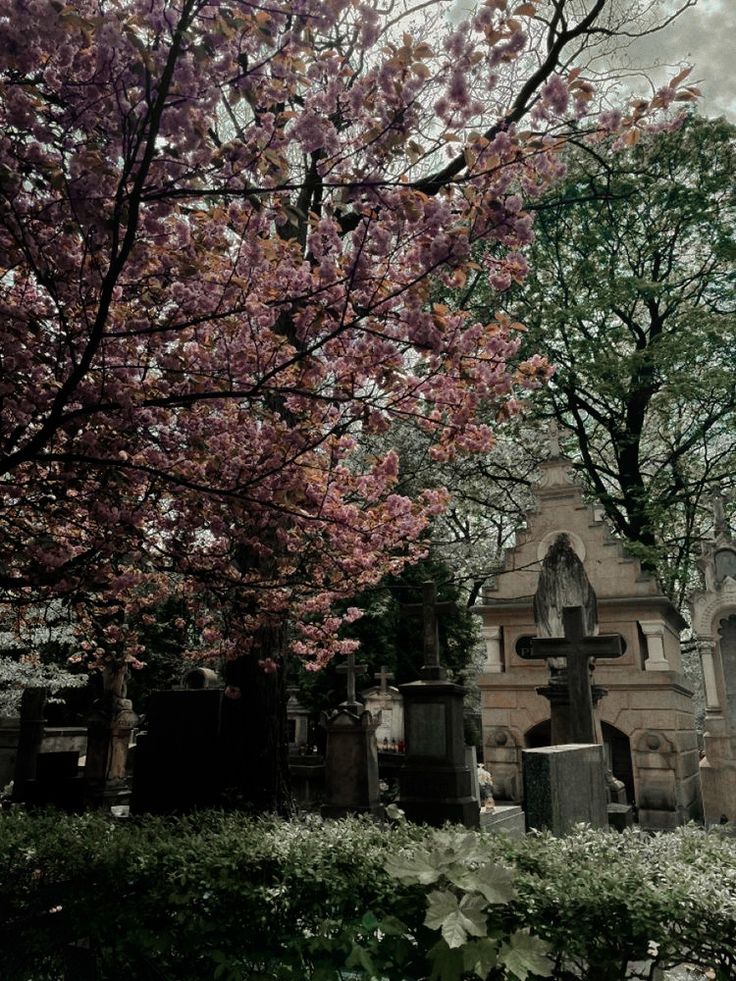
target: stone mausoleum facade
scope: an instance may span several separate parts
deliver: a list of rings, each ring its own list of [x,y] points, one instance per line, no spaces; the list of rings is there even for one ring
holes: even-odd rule
[[[545,661],[524,660],[519,654],[536,634],[532,605],[542,561],[549,547],[561,532],[568,535],[597,595],[600,634],[619,634],[626,643],[624,657],[597,660],[592,681],[607,692],[597,707],[606,754],[614,775],[625,784],[630,802],[636,805],[640,824],[647,829],[669,829],[701,816],[698,749],[691,692],[683,678],[679,636],[686,624],[672,603],[663,595],[654,576],[642,570],[638,560],[625,556],[622,545],[587,503],[572,478],[570,460],[554,454],[542,466],[543,477],[535,492],[537,507],[527,516],[527,527],[517,535],[516,546],[507,551],[505,565],[474,611],[482,616],[487,658],[479,681],[482,697],[484,760],[494,779],[494,793],[500,800],[520,801],[522,791],[521,750],[550,744],[550,703],[536,690],[547,685],[548,671]]]

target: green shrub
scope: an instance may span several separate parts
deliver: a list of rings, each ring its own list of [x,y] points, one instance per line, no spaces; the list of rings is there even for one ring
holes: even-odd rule
[[[669,835],[612,834],[582,829],[564,840],[535,834],[519,840],[455,830],[438,832],[403,823],[388,830],[365,820],[287,822],[211,812],[180,818],[142,818],[114,823],[95,813],[79,817],[16,811],[0,814],[0,977],[5,981],[148,981],[200,981],[333,981],[372,977],[396,981],[473,978],[580,978],[603,981],[626,978],[628,962],[653,958],[666,965],[687,962],[713,967],[721,980],[736,976],[736,842],[691,827]]]

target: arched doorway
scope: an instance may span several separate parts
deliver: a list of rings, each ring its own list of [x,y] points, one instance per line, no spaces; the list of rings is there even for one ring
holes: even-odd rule
[[[601,725],[606,758],[613,775],[625,785],[628,803],[635,804],[635,788],[631,753],[629,737],[615,726],[603,721]],[[551,721],[547,719],[530,728],[525,735],[524,740],[525,748],[538,748],[551,745]]]

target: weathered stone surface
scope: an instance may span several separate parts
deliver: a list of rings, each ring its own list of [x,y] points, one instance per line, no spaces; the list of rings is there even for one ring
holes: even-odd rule
[[[492,833],[503,833],[515,838],[520,838],[524,836],[526,829],[525,816],[520,806],[516,805],[496,805],[494,812],[480,812],[480,830]]]
[[[570,745],[526,750],[523,753],[523,772],[524,794],[527,828],[538,830],[549,830],[558,836],[567,833],[574,824],[584,822],[598,828],[608,827],[607,807],[603,763],[603,747],[599,745]]]
[[[479,680],[482,698],[484,760],[505,793],[516,795],[507,799],[521,801],[521,748],[540,745],[534,734],[550,717],[550,704],[536,692],[548,682],[547,664],[522,659],[516,646],[529,647],[537,631],[531,604],[546,551],[562,532],[568,536],[597,595],[599,634],[620,634],[627,647],[621,659],[596,658],[594,681],[608,692],[597,708],[608,750],[621,764],[624,754],[628,775],[614,766],[614,775],[633,786],[635,805],[641,792],[646,796],[650,775],[664,768],[670,771],[675,784],[675,810],[639,812],[641,826],[655,828],[698,818],[701,812],[697,762],[693,755],[694,717],[691,692],[682,676],[679,634],[685,623],[652,576],[624,554],[621,543],[612,538],[605,524],[597,519],[570,475],[570,462],[558,456],[542,464],[543,479],[536,491],[537,507],[529,512],[527,529],[518,536],[516,546],[507,552],[502,576],[484,592],[483,604],[477,608],[487,633],[497,637],[493,672],[481,673]],[[638,743],[643,732],[660,734],[669,748],[665,754],[655,750],[656,760],[648,761]],[[503,745],[495,742],[502,729],[517,749],[517,760],[509,759],[510,741]],[[731,609],[736,608],[736,583],[732,583]],[[618,748],[626,742],[626,753],[614,752],[613,738]]]
[[[381,813],[379,790],[378,763],[375,733],[377,723],[367,711],[352,711],[342,706],[326,723],[327,733],[327,748],[325,766],[325,781],[326,799],[322,809],[323,816],[339,818],[353,813],[365,813],[377,816]]]
[[[468,827],[479,827],[479,805],[473,794],[471,771],[466,762],[464,732],[464,687],[444,681],[420,680],[399,687],[404,700],[406,735],[406,757],[400,772],[400,806],[410,820],[431,825],[441,825],[446,821],[461,823]]]

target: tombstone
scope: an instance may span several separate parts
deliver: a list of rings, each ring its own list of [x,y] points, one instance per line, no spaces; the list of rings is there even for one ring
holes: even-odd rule
[[[87,749],[84,772],[86,802],[88,806],[105,808],[128,805],[130,799],[130,787],[127,776],[127,759],[132,735],[138,724],[138,717],[133,710],[131,700],[112,691],[105,691],[95,704],[89,719],[87,734]]]
[[[437,612],[444,605],[436,603],[436,589],[433,582],[425,582],[423,588],[423,602],[420,608],[423,617],[424,661],[419,680],[399,687],[404,700],[406,756],[399,775],[400,787],[399,805],[411,821],[439,826],[449,820],[473,828],[479,827],[479,807],[472,793],[472,780],[465,753],[464,728],[464,687],[447,681],[445,669],[440,665]]]
[[[68,811],[82,811],[85,788],[79,765],[80,755],[86,746],[86,732],[78,727],[55,727],[47,729],[44,714],[48,692],[42,688],[29,688],[22,693],[20,727],[13,785],[13,800],[32,806],[53,806]]]
[[[551,740],[553,745],[602,743],[601,725],[595,714],[592,679],[594,657],[618,658],[624,654],[622,639],[616,635],[592,636],[597,627],[597,608],[596,597],[584,569],[567,536],[560,534],[545,557],[534,599],[534,611],[539,637],[532,639],[529,652],[524,655],[530,659],[547,658],[551,674],[550,684],[539,689],[540,694],[549,699],[551,710]],[[613,803],[612,819],[617,826],[633,823],[633,814],[626,810],[625,790],[621,781],[616,781],[604,761],[603,765],[609,803]],[[597,686],[595,703],[604,695],[606,691]],[[567,605],[578,601],[581,605]]]
[[[403,699],[398,689],[388,685],[388,681],[394,677],[383,665],[380,671],[373,676],[379,681],[379,686],[368,689],[364,689],[361,693],[366,709],[370,711],[374,717],[381,717],[376,730],[376,739],[379,751],[384,750],[398,752],[403,748],[404,734]]]
[[[693,629],[699,643],[706,703],[704,743],[704,754],[700,764],[705,822],[709,827],[736,821],[736,542],[729,531],[722,494],[714,498],[715,539],[703,552],[701,562],[706,588],[692,595]]]
[[[223,730],[223,716],[233,709],[233,703],[224,698],[222,689],[203,688],[155,691],[148,698],[145,726],[138,736],[131,802],[131,813],[181,813],[195,809],[221,805],[225,782],[225,734]]]
[[[556,539],[566,534],[596,594],[599,633],[622,636],[625,646],[622,657],[597,656],[592,698],[613,774],[630,789],[629,801],[637,805],[640,826],[648,830],[669,830],[700,816],[698,752],[692,689],[683,673],[679,635],[687,625],[654,577],[629,555],[601,517],[595,503],[589,504],[572,476],[572,462],[561,456],[558,446],[540,466],[541,479],[533,490],[535,501],[512,548],[506,550],[501,573],[483,589],[482,602],[473,609],[482,619],[487,655],[478,680],[482,701],[483,727],[483,757],[494,777],[498,801],[519,802],[522,797],[522,750],[550,744],[550,699],[539,691],[552,686],[546,661],[528,659],[532,641],[539,634],[532,605],[543,561]],[[639,749],[646,735],[656,735],[672,750],[658,755],[657,768],[649,767],[650,757]],[[659,793],[664,769],[673,791],[665,798]],[[568,606],[585,606],[582,597]],[[566,690],[556,692],[565,699]]]
[[[375,734],[378,722],[356,697],[356,672],[363,667],[355,664],[355,654],[349,654],[342,670],[347,675],[347,698],[334,713],[324,719],[327,736],[325,767],[325,802],[322,807],[322,816],[337,818],[356,813],[364,813],[379,817],[382,813],[379,791],[378,762]]]
[[[213,669],[197,666],[186,671],[182,677],[182,687],[189,690],[198,690],[214,688],[220,688],[222,685],[220,677]]]
[[[578,745],[570,744],[526,750],[523,753],[524,797],[527,827],[538,831],[547,830],[558,836],[568,833],[574,824],[583,822],[597,828],[608,827],[607,798],[604,777],[603,746],[596,744]]]
[[[22,802],[25,798],[26,781],[36,779],[37,762],[43,738],[44,722],[44,708],[49,694],[45,688],[26,688],[21,696],[20,725],[13,784],[13,800]]]
[[[287,703],[287,722],[289,751],[290,755],[305,755],[309,747],[309,711],[299,701],[297,687],[291,687],[286,690],[289,696]]]

